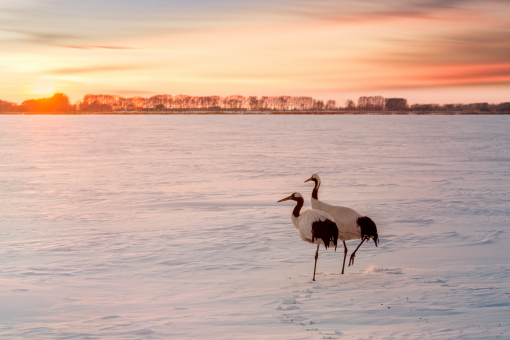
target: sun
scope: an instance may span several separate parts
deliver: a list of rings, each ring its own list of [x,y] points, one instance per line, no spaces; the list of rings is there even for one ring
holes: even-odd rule
[[[55,86],[53,80],[45,78],[42,78],[38,79],[33,87],[33,93],[42,94],[44,94],[52,92]]]

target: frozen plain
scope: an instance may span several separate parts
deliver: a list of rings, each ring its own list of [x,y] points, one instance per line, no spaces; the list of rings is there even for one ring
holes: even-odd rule
[[[14,339],[449,339],[510,339],[510,116],[84,116],[0,116],[0,337]],[[352,207],[376,221],[381,239],[379,249],[370,243],[359,250],[355,265],[340,276],[342,251],[320,249],[317,282],[311,282],[315,246],[302,242],[289,219],[293,204],[275,202],[297,190],[308,198],[313,186],[302,182],[314,173],[320,174],[323,182],[319,197],[329,203]],[[349,254],[359,241],[348,242]]]

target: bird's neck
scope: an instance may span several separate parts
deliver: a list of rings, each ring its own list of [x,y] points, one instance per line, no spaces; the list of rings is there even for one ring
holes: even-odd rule
[[[294,217],[299,217],[301,208],[302,208],[304,204],[304,200],[302,198],[298,198],[300,199],[297,199],[297,203],[292,213]]]
[[[312,192],[312,198],[318,200],[318,192],[320,185],[320,183],[316,180],[314,180],[315,184],[315,186]]]

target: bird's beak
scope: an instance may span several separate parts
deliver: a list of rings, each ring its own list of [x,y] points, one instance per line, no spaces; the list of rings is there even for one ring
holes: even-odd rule
[[[303,182],[305,183],[309,181],[312,181],[314,179],[311,177],[305,181]]]
[[[288,196],[290,197],[287,197],[276,202],[278,203],[292,199],[292,196]]]

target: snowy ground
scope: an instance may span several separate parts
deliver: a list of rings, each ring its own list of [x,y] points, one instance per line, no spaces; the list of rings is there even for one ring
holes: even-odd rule
[[[510,116],[145,116],[0,116],[0,337],[11,339],[262,339],[510,339]],[[381,239],[379,249],[371,243],[360,248],[355,265],[340,275],[343,251],[320,250],[317,282],[311,282],[315,246],[302,242],[290,221],[292,202],[275,203],[296,190],[309,197],[313,185],[302,182],[316,172],[322,179],[320,198],[328,203],[349,206],[377,222]],[[357,241],[348,242],[349,252],[357,246]]]

